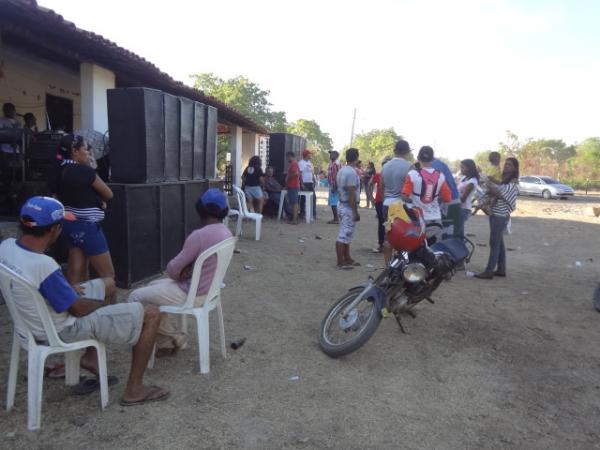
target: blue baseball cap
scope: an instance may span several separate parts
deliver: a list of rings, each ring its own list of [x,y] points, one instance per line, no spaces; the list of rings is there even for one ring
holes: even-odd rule
[[[41,196],[36,196],[27,200],[23,205],[20,212],[20,220],[22,224],[30,228],[37,227],[42,227],[52,225],[66,220],[71,221],[76,220],[75,216],[70,212],[66,212],[62,203],[53,198]]]
[[[199,200],[201,201],[204,206],[211,204],[216,205],[220,210],[224,209],[228,207],[227,199],[224,193],[220,190],[215,188],[211,188],[204,193]]]

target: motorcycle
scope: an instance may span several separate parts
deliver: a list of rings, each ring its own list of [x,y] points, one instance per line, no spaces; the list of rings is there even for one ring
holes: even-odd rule
[[[333,305],[327,313],[321,325],[319,341],[320,349],[330,357],[338,357],[354,352],[364,345],[375,332],[383,318],[394,316],[402,332],[405,333],[401,319],[404,314],[416,317],[412,309],[424,299],[433,304],[432,294],[443,281],[451,279],[456,273],[457,267],[469,262],[474,252],[475,246],[468,238],[441,240],[430,246],[425,241],[421,247],[412,252],[396,251],[387,267],[375,278],[370,276],[367,283],[352,288]]]

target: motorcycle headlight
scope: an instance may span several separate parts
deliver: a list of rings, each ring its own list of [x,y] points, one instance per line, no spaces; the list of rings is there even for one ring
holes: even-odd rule
[[[427,275],[427,271],[424,265],[420,263],[411,263],[406,265],[402,272],[403,279],[408,282],[412,283],[416,283],[424,280]]]

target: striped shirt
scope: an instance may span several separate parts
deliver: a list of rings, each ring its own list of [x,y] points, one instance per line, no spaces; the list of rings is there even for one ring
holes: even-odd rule
[[[340,168],[341,168],[341,164],[340,162],[336,160],[331,162],[328,167],[328,173],[327,171],[328,180],[330,188],[335,188],[336,186],[337,178],[337,174]]]
[[[497,187],[502,195],[498,198],[495,204],[491,209],[492,215],[505,217],[509,216],[515,210],[516,206],[516,201],[519,191],[517,183],[511,183],[503,184]]]
[[[103,209],[97,207],[85,208],[76,208],[65,206],[64,208],[65,210],[74,214],[77,220],[92,222],[101,222],[106,217]]]

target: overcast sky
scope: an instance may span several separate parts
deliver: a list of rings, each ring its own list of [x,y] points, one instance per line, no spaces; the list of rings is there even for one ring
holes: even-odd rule
[[[53,9],[81,28],[93,31],[146,58],[175,78],[189,84],[191,73],[212,72],[225,78],[243,75],[269,91],[273,109],[285,111],[289,122],[301,118],[316,120],[331,136],[337,149],[349,143],[353,110],[357,107],[356,132],[392,126],[416,148],[429,143],[442,155],[452,159],[470,156],[482,150],[495,148],[508,128],[523,138],[561,138],[571,143],[600,134],[600,0],[538,1],[478,0],[317,1],[255,0],[202,1],[76,0],[37,0],[40,5]]]

